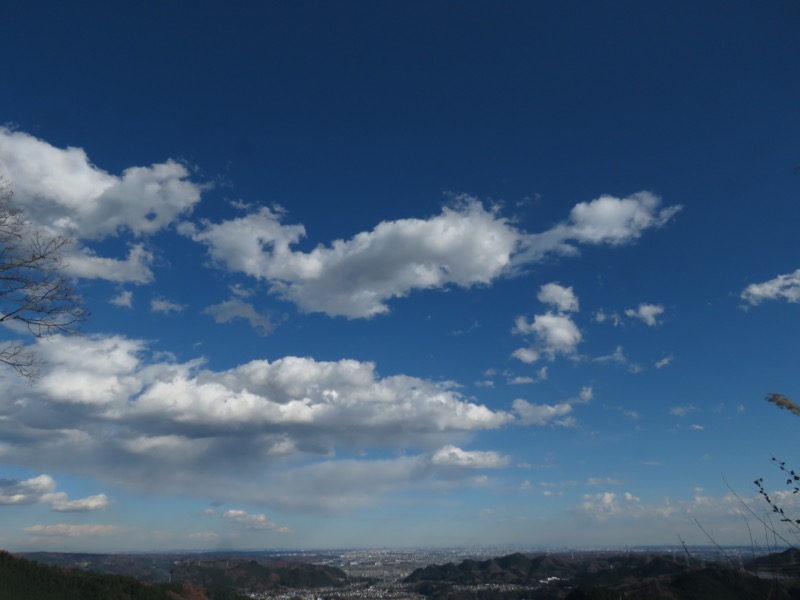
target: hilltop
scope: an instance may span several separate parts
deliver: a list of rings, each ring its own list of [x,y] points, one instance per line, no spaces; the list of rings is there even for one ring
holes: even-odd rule
[[[531,597],[533,591],[537,600],[603,600],[610,598],[665,600],[702,600],[710,598],[717,600],[759,600],[768,597],[778,600],[800,598],[800,586],[797,580],[786,577],[789,573],[796,572],[798,563],[797,551],[788,551],[779,555],[770,555],[735,568],[720,563],[706,564],[699,560],[671,555],[654,555],[642,553],[590,553],[575,558],[568,554],[528,556],[518,553],[483,561],[465,560],[457,564],[433,565],[415,570],[404,580],[418,593],[437,600],[514,600]],[[781,578],[758,576],[768,568]]]

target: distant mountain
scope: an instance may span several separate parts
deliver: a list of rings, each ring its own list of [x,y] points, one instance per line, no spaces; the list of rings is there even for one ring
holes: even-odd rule
[[[701,562],[668,555],[626,554],[586,554],[576,559],[568,555],[541,555],[532,557],[517,553],[484,561],[465,560],[458,564],[432,565],[415,570],[405,580],[412,590],[437,600],[513,600],[531,597],[544,600],[616,600],[621,598],[631,600],[761,600],[768,597],[774,600],[800,599],[800,581],[784,577],[780,579],[759,577],[752,573],[719,564],[703,566]],[[765,564],[798,565],[794,555],[777,555],[781,560],[766,560]]]
[[[203,561],[187,561],[177,565],[172,570],[172,582],[192,584],[213,590],[232,589],[254,592],[276,591],[286,588],[296,588],[313,589],[327,587],[340,587],[346,584],[348,580],[347,574],[338,568],[297,562],[277,562],[273,564],[263,564],[259,561],[233,558],[219,558]]]
[[[44,564],[0,551],[0,600],[243,600],[243,592],[267,592],[277,594],[289,589],[339,588],[349,581],[348,576],[338,568],[277,559],[263,559],[259,561],[247,558],[206,556],[178,559],[173,555],[103,555],[50,553],[39,555],[54,564]],[[142,581],[131,576],[74,568],[78,565],[104,570],[114,569],[149,577],[167,569],[168,584]]]
[[[790,548],[782,552],[770,554],[756,558],[745,563],[746,570],[768,574],[776,574],[788,577],[800,577],[800,549],[794,548]]]
[[[42,564],[14,556],[4,551],[0,551],[0,597],[4,600],[199,600],[237,600],[241,597],[237,595],[216,598],[207,596],[204,591],[195,587],[178,584],[148,584],[126,576],[102,574],[74,569],[68,569]]]

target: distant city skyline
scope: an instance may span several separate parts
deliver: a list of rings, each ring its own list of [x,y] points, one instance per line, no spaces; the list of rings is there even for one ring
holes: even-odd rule
[[[606,547],[708,543],[699,523],[721,544],[748,544],[766,509],[752,483],[758,476],[799,517],[800,504],[769,459],[774,455],[798,467],[799,418],[764,401],[770,391],[800,399],[800,258],[796,232],[800,217],[800,79],[790,58],[800,55],[798,3],[586,3],[336,2],[309,1],[230,6],[209,3],[21,4],[8,8],[2,50],[6,60],[0,104],[0,174],[36,231],[71,237],[66,271],[90,314],[81,336],[37,340],[10,326],[0,329],[0,344],[18,340],[42,358],[40,379],[32,385],[10,371],[0,373],[0,548],[16,551],[124,551],[471,546]]]

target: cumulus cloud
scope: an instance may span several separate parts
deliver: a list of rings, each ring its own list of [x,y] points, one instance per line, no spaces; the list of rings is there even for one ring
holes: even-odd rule
[[[236,319],[243,319],[249,322],[251,326],[258,335],[265,336],[269,334],[273,329],[273,325],[269,317],[258,312],[253,305],[243,301],[238,296],[218,304],[204,308],[203,313],[212,316],[217,323],[226,323]]]
[[[143,342],[118,336],[91,336],[72,338],[57,336],[38,347],[45,361],[40,382],[35,388],[11,378],[0,381],[0,460],[21,462],[49,469],[79,469],[79,473],[133,486],[158,486],[164,493],[208,490],[209,486],[252,501],[291,507],[348,509],[447,472],[448,480],[456,476],[444,457],[457,457],[478,467],[505,460],[490,452],[474,452],[453,446],[454,440],[467,440],[472,433],[499,428],[516,421],[513,413],[491,409],[463,397],[456,388],[405,375],[379,376],[374,364],[352,360],[320,361],[305,357],[286,357],[272,361],[254,360],[223,372],[204,369],[200,360],[180,363],[161,355],[152,355]],[[347,461],[337,458],[337,452],[370,452],[394,448],[410,455],[390,461]],[[74,510],[99,506],[102,498],[92,497],[81,502],[61,498],[60,509]],[[340,487],[345,480],[355,485],[351,491]]]
[[[660,200],[650,193],[642,192],[623,200],[607,196],[574,206],[569,220],[544,233],[529,234],[518,229],[492,209],[486,209],[477,199],[465,196],[430,219],[405,219],[381,222],[371,230],[359,233],[349,240],[335,240],[328,246],[319,245],[308,253],[291,249],[307,234],[303,225],[284,225],[282,211],[265,208],[238,218],[217,223],[206,221],[199,226],[185,225],[180,230],[196,241],[207,245],[212,259],[220,266],[268,281],[272,291],[293,302],[304,312],[320,312],[352,318],[367,318],[389,311],[387,300],[405,296],[414,290],[437,289],[453,285],[463,287],[487,284],[551,253],[575,254],[575,244],[621,244],[637,239],[645,229],[664,225],[681,207],[659,208]],[[558,296],[545,301],[569,302],[565,287]],[[559,293],[555,288],[548,288],[545,294]]]
[[[136,239],[160,231],[191,211],[200,198],[201,188],[188,180],[189,173],[185,166],[173,161],[125,169],[121,175],[113,175],[92,164],[84,150],[76,147],[59,148],[23,132],[0,128],[0,172],[14,191],[13,202],[22,208],[36,229],[50,235],[65,235],[79,242],[67,256],[69,272],[75,276],[141,283],[153,280],[149,266],[152,256],[140,243],[132,245],[127,260],[96,256],[86,243],[127,233]]]
[[[53,493],[57,487],[52,477],[46,475],[42,475],[28,480],[0,479],[0,504],[4,505],[27,504],[33,504],[42,501],[43,496]]]
[[[558,355],[574,355],[578,345],[582,339],[582,334],[576,325],[569,316],[562,314],[555,314],[548,312],[544,314],[534,316],[534,320],[530,322],[524,317],[517,317],[512,332],[519,335],[535,334],[536,342],[535,348],[523,349],[515,351],[514,356],[526,362],[533,362],[540,352],[552,360]]]
[[[578,311],[579,307],[578,300],[573,291],[573,287],[564,287],[557,283],[553,282],[541,286],[540,291],[537,298],[540,302],[554,306],[560,312],[571,312]]]
[[[59,512],[85,512],[102,509],[108,506],[110,500],[104,493],[70,501],[66,493],[58,491],[55,480],[50,475],[41,475],[27,480],[9,479],[0,479],[0,505],[18,505],[41,504],[50,505],[52,510]]]
[[[800,302],[800,268],[792,273],[780,275],[770,280],[760,283],[752,284],[748,286],[741,292],[740,297],[751,305],[757,305],[766,300],[774,300],[782,298],[792,303]]]
[[[118,405],[122,399],[128,398],[142,389],[142,382],[136,372],[139,362],[139,355],[144,349],[144,343],[119,336],[92,336],[81,338],[71,338],[64,336],[55,336],[46,343],[37,343],[37,351],[47,365],[37,388],[50,402],[102,405]]]
[[[504,219],[474,200],[465,200],[455,206],[445,208],[440,215],[427,219],[407,219],[380,222],[372,231],[359,233],[350,240],[337,240],[329,247],[319,246],[307,254],[289,249],[306,234],[302,225],[282,225],[279,213],[266,208],[241,218],[214,224],[206,222],[201,230],[187,230],[194,240],[207,244],[213,259],[228,268],[270,281],[273,291],[296,303],[301,310],[355,318],[372,316],[389,311],[386,300],[407,295],[411,290],[440,288],[450,285],[465,287],[489,283],[506,269],[522,235]]]
[[[512,353],[512,357],[516,358],[522,362],[529,364],[536,362],[540,357],[539,353],[535,350],[531,348],[519,348]]]
[[[629,492],[622,494],[618,494],[614,492],[602,492],[595,494],[585,494],[583,498],[583,502],[578,506],[574,510],[592,517],[598,521],[603,522],[622,513],[633,513],[642,511],[640,499]]]
[[[625,309],[625,315],[632,318],[636,318],[641,320],[651,327],[658,324],[657,317],[664,313],[664,306],[642,303],[635,309]]]
[[[534,316],[532,322],[523,316],[517,316],[511,332],[516,335],[527,336],[533,335],[535,339],[531,347],[517,349],[511,354],[515,358],[529,364],[535,362],[544,354],[551,362],[558,355],[574,355],[583,335],[568,313],[578,311],[578,300],[571,287],[565,287],[557,283],[550,283],[542,286],[537,297],[540,302],[551,305],[557,309],[558,313],[548,312]]]

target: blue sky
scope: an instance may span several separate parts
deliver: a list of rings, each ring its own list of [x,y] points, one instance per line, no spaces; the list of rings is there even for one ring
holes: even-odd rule
[[[45,363],[33,386],[8,371],[0,380],[0,546],[13,550],[128,550],[510,544],[557,546],[705,543],[695,518],[722,543],[750,543],[741,505],[724,481],[761,515],[752,480],[761,475],[777,490],[783,483],[769,456],[795,459],[799,420],[763,401],[772,390],[799,397],[800,265],[797,238],[800,149],[798,4],[780,2],[558,3],[487,2],[85,3],[18,3],[6,10],[0,107],[0,171],[33,225],[46,234],[71,236],[68,271],[91,314],[83,336],[35,341],[8,327],[0,336],[33,345]]]

